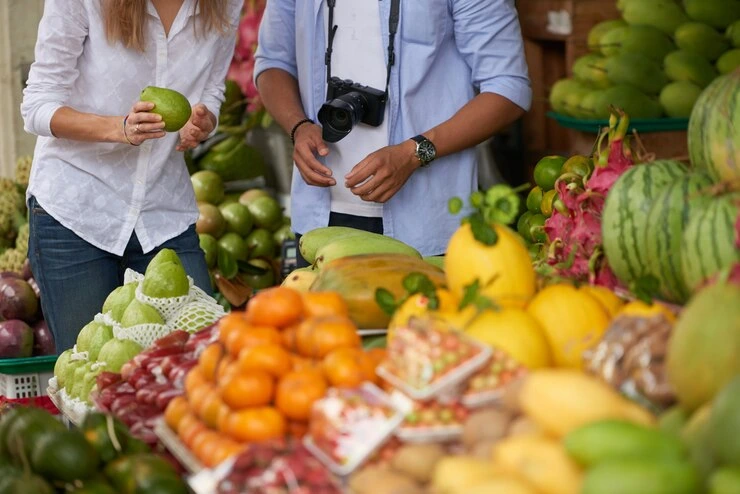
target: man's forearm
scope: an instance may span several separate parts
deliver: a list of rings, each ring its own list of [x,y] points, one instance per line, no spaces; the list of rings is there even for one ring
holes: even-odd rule
[[[51,130],[53,135],[58,138],[63,138],[80,141],[95,142],[124,142],[123,129],[123,116],[104,116],[80,112],[69,107],[61,107],[54,114],[51,120]]]
[[[298,83],[292,75],[282,69],[268,69],[259,75],[257,82],[260,97],[266,109],[284,130],[289,134],[295,124],[306,117],[301,101]]]
[[[504,97],[493,93],[481,93],[460,109],[453,117],[423,134],[435,144],[438,156],[446,156],[469,148],[479,144],[506,127],[519,118],[525,113],[523,109]]]

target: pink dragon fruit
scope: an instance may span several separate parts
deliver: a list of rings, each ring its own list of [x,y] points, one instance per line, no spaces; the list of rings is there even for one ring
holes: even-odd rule
[[[233,81],[239,86],[247,101],[247,112],[255,112],[262,110],[262,106],[257,89],[253,81],[254,63],[255,65],[254,55],[257,45],[259,28],[265,8],[265,0],[245,0],[237,35],[237,42],[229,70],[226,78]]]
[[[631,151],[626,136],[629,125],[629,117],[620,110],[612,110],[609,129],[599,136],[595,169],[585,184],[572,181],[557,180],[556,187],[563,208],[556,209],[546,222],[544,228],[550,243],[547,262],[555,271],[556,275],[613,288],[618,286],[618,280],[609,267],[602,252],[601,217],[606,195],[619,176],[632,166]],[[608,137],[607,151],[602,150],[602,141]]]

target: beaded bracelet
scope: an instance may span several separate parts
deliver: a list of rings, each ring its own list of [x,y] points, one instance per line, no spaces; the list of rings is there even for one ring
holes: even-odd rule
[[[294,140],[297,129],[302,125],[306,123],[312,123],[313,125],[314,121],[313,120],[308,118],[304,118],[295,124],[292,129],[290,134],[290,138],[292,143],[295,144],[295,140]]]

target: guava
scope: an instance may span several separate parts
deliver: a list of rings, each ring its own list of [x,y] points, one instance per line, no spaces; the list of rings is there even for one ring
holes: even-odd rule
[[[88,352],[88,357],[90,361],[96,361],[100,350],[106,342],[113,338],[113,330],[110,326],[93,321],[82,328],[78,334],[77,341],[77,350],[80,352]]]
[[[159,312],[153,307],[145,303],[140,302],[138,299],[134,299],[129,305],[124,313],[120,323],[122,327],[126,328],[143,324],[164,324],[164,320]]]
[[[140,353],[143,349],[140,345],[132,340],[114,338],[106,343],[101,349],[98,358],[98,362],[105,362],[104,370],[111,372],[120,372],[122,366]]]
[[[113,320],[117,322],[120,322],[124,312],[130,303],[135,297],[135,293],[139,283],[140,282],[134,281],[118,287],[109,294],[104,303],[102,309],[102,313],[109,313]]]
[[[142,282],[142,293],[150,297],[161,298],[178,297],[187,295],[189,291],[189,281],[186,273],[181,263],[165,262],[147,268],[146,273]]]

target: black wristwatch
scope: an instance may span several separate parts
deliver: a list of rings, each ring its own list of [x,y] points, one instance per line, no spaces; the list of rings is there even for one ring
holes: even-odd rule
[[[428,166],[436,157],[436,148],[432,142],[423,135],[418,135],[410,139],[416,142],[416,148],[415,155],[420,162],[422,167]]]

